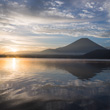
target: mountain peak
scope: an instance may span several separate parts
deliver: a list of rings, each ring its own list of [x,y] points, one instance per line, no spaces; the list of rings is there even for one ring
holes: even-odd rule
[[[78,40],[91,40],[88,38],[81,38]]]
[[[93,41],[88,38],[81,38],[76,41],[76,42],[80,41],[81,42],[85,41],[86,42],[93,42]],[[74,43],[74,42],[73,41],[73,43]],[[95,43],[96,42],[94,42],[94,43]]]
[[[87,38],[82,38],[66,46],[55,49],[53,49],[42,51],[45,52],[52,54],[83,54],[99,49],[105,49],[105,48],[99,45],[91,40]]]

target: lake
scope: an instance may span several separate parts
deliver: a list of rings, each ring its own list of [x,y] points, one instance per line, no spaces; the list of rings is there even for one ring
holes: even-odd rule
[[[94,60],[62,59],[52,59],[22,58],[1,58],[0,61],[0,110],[110,110],[110,60]]]

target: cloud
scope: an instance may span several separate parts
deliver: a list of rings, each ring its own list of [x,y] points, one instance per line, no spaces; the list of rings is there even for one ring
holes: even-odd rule
[[[17,1],[19,2],[15,1],[14,3],[12,0],[10,1],[6,1],[8,2],[4,4],[6,5],[2,5],[1,10],[2,10],[1,13],[3,12],[3,14],[7,15],[2,18],[10,17],[9,18],[18,20],[20,19],[19,17],[27,18],[26,17],[33,19],[35,18],[40,19],[50,19],[54,20],[71,18],[70,16],[74,16],[69,12],[68,14],[63,11],[59,10],[61,9],[56,9],[64,3],[60,1],[56,1],[54,2],[51,0],[46,0],[48,1],[42,0],[27,0],[29,1],[25,3],[24,4],[22,0],[20,1],[22,2]],[[10,19],[7,20],[10,21]],[[3,3],[2,1],[1,3]]]
[[[103,37],[110,38],[110,30],[106,30],[108,31],[102,32],[101,36]]]
[[[0,35],[1,33],[0,39],[4,38],[10,40],[19,41],[23,40],[21,41],[23,42],[17,45],[22,45],[22,44],[25,40],[28,44],[30,39],[31,44],[34,43],[38,44],[39,41],[43,46],[43,42],[45,46],[46,45],[43,39],[48,39],[59,38],[57,37],[64,39],[62,38],[66,36],[73,37],[88,37],[92,36],[93,37],[110,38],[109,34],[110,22],[110,5],[109,0],[92,0],[92,2],[89,0],[0,0]],[[8,44],[8,42],[4,42],[4,44]]]
[[[84,23],[80,22],[82,23],[71,23],[61,24],[45,25],[39,26],[41,25],[37,25],[32,28],[32,32],[35,34],[51,35],[57,35],[55,36],[59,35],[59,36],[61,35],[75,37],[79,37],[83,36],[83,37],[87,36],[89,37],[93,36],[91,37],[95,37],[102,38],[100,37],[105,38],[110,37],[108,33],[107,32],[109,31],[107,26],[105,25],[101,25],[103,26],[94,23],[88,22],[82,22]]]
[[[89,3],[88,1],[85,6],[88,8],[95,8],[92,6],[96,3],[93,2]]]
[[[109,19],[110,19],[110,1],[108,0],[106,0],[106,1],[103,6],[103,8],[107,11]]]
[[[24,23],[27,17],[27,21],[33,22],[31,21],[37,19],[36,21],[38,24],[37,20],[40,22],[38,23],[42,23],[42,21],[47,22],[51,20],[52,23],[54,21],[59,22],[63,22],[67,21],[74,22],[74,20],[79,19],[76,13],[80,13],[81,10],[89,7],[89,8],[93,7],[91,6],[96,4],[93,2],[87,2],[87,0],[82,1],[80,0],[69,0],[71,1],[63,0],[65,1],[59,0],[60,1],[54,0],[56,1],[50,0],[29,0],[26,2],[22,0],[18,1],[14,0],[16,1],[11,0],[6,2],[2,2],[4,1],[2,0],[1,4],[3,4],[1,8],[2,11],[5,15],[5,17],[3,17],[12,23],[12,20],[20,21],[20,18],[22,18],[22,23],[24,19]],[[88,19],[88,16],[85,16],[85,18],[87,17]],[[89,18],[91,18],[90,16],[89,14]],[[11,19],[8,19],[9,18]],[[61,21],[62,20],[64,21]]]
[[[82,18],[94,18],[94,16],[90,14],[80,13],[79,12],[79,16]]]
[[[99,11],[104,11],[104,8],[103,7],[99,7]]]

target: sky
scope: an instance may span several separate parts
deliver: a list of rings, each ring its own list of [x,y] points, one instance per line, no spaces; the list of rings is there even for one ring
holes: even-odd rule
[[[40,51],[44,50],[48,48],[55,48],[64,46],[77,40],[81,38],[89,38],[99,44],[105,47],[110,48],[110,0],[0,0],[0,53],[8,52],[13,51]]]

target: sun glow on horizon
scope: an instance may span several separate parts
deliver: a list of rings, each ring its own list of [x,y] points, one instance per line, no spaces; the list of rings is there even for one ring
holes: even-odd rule
[[[19,51],[17,49],[13,48],[11,48],[11,51],[15,53],[15,52]]]

